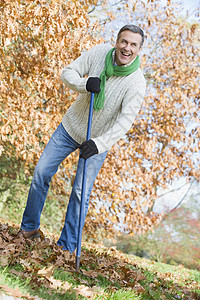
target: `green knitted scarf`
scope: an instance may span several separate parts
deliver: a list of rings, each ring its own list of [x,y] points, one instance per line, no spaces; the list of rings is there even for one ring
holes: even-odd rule
[[[105,96],[105,85],[107,77],[116,76],[125,76],[129,75],[134,72],[138,69],[140,65],[139,56],[137,56],[133,63],[126,67],[119,66],[115,66],[114,67],[113,62],[112,54],[114,50],[115,52],[115,48],[112,48],[108,53],[106,56],[105,61],[105,67],[100,76],[101,82],[100,86],[101,90],[100,93],[95,93],[94,100],[94,109],[97,111],[103,108],[104,104]]]

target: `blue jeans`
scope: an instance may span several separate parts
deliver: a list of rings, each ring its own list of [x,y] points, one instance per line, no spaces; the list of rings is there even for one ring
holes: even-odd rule
[[[62,124],[60,124],[52,136],[45,148],[34,171],[33,177],[28,196],[26,207],[22,218],[21,229],[28,231],[32,231],[38,229],[40,226],[40,218],[47,194],[52,176],[56,173],[60,164],[68,155],[79,147],[79,144],[67,133]],[[72,252],[76,249],[77,243],[79,218],[81,198],[82,183],[84,159],[80,158],[78,164],[76,175],[69,201],[65,219],[65,223],[60,237],[57,243],[59,246],[63,246],[63,250],[68,250]],[[90,193],[91,193],[94,181],[106,157],[107,151],[106,152],[92,156],[87,161],[87,169],[85,207],[85,214],[84,212],[85,219],[88,210],[89,200]]]

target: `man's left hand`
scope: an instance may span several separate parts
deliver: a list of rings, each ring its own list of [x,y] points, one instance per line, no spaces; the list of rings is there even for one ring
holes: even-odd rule
[[[81,153],[80,158],[86,159],[96,154],[98,154],[98,150],[96,145],[94,141],[90,139],[91,140],[85,141],[80,145]]]

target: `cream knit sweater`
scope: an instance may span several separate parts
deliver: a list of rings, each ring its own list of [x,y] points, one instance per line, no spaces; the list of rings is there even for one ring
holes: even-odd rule
[[[141,107],[144,97],[146,86],[144,77],[140,68],[138,70],[128,76],[120,77],[113,76],[107,79],[105,87],[105,98],[104,107],[98,111],[93,111],[91,138],[95,143],[100,153],[110,149],[112,145],[125,135],[125,134],[130,128]],[[72,90],[79,92],[79,94],[76,100],[67,111],[63,118],[62,123],[65,129],[72,138],[79,143],[81,143],[86,140],[88,118],[90,99],[90,94],[86,89],[87,78],[84,76],[93,77],[99,77],[104,68],[106,55],[111,48],[111,46],[107,44],[102,44],[92,48],[88,51],[81,53],[83,54],[64,69],[61,75],[61,80]]]

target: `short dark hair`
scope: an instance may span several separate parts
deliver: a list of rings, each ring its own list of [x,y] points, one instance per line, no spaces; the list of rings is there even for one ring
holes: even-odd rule
[[[141,35],[142,39],[140,46],[141,48],[144,42],[144,34],[143,30],[139,27],[135,25],[126,25],[122,27],[119,31],[117,37],[117,41],[118,41],[122,32],[128,30],[134,32],[132,33],[137,33]]]

